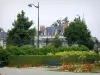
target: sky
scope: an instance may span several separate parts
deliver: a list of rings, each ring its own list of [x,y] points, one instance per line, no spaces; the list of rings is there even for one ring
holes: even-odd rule
[[[47,27],[51,25],[54,22],[59,19],[65,19],[63,18],[68,17],[68,19],[70,22],[73,21],[73,20],[76,16],[77,15],[79,14],[81,17],[82,18],[84,14],[85,21],[89,30],[91,31],[91,35],[98,38],[100,41],[100,37],[99,33],[100,29],[99,30],[100,26],[100,7],[99,9],[100,5],[100,0],[0,0],[0,27],[2,27],[6,32],[9,28],[10,29],[13,27],[12,24],[17,17],[17,14],[21,12],[21,10],[24,10],[26,14],[25,14],[28,18],[29,16],[29,20],[33,20],[34,24],[32,27],[36,26],[35,27],[37,28],[38,18],[37,20],[38,16],[38,13],[37,15],[38,11],[37,8],[33,7],[32,8],[28,7],[28,4],[33,3],[36,5],[38,4],[39,1],[40,7],[40,25],[43,25]]]

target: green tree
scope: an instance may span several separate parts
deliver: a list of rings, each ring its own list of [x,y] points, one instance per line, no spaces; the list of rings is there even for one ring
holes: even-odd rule
[[[94,49],[97,54],[99,54],[99,51],[98,49],[99,47],[100,49],[99,45],[100,47],[100,43],[99,40],[95,37],[94,36],[95,40],[95,44]]]
[[[95,49],[94,48],[94,41],[91,39],[89,39],[86,43],[86,45],[84,46],[86,46],[91,50]]]
[[[52,44],[56,47],[58,47],[62,46],[62,41],[60,40],[58,35],[57,34],[53,40]]]
[[[88,30],[86,25],[84,21],[80,19],[80,17],[77,18],[75,18],[74,21],[73,21],[69,23],[69,27],[65,28],[64,35],[66,37],[66,41],[67,40],[69,45],[78,44],[79,46],[84,45],[88,47],[89,48],[88,44],[89,45],[88,43],[93,42],[89,39],[91,39],[91,35],[89,30]]]
[[[35,28],[30,29],[31,25],[32,27],[33,21],[29,21],[28,17],[25,16],[25,13],[22,9],[21,14],[20,12],[17,16],[17,20],[14,21],[14,23],[12,23],[13,27],[11,30],[8,30],[7,37],[6,41],[7,39],[7,45],[11,45],[20,46],[29,44],[29,40],[34,40],[35,32]]]

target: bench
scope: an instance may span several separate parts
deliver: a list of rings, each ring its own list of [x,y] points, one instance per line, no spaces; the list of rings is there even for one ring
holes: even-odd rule
[[[48,66],[60,66],[61,65],[60,61],[54,60],[48,60],[47,63]]]
[[[93,64],[95,61],[95,59],[91,58],[89,58],[82,61],[84,62],[82,63],[86,62],[90,64]]]

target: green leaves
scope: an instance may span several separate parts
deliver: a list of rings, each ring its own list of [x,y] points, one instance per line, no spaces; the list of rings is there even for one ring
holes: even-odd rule
[[[25,44],[25,40],[26,41],[29,40],[34,40],[35,32],[35,28],[30,29],[31,25],[32,27],[33,21],[29,21],[28,17],[25,16],[25,13],[22,9],[21,14],[20,12],[17,16],[17,20],[14,20],[14,23],[12,23],[13,27],[12,29],[8,31],[7,36],[8,34],[7,39],[7,45],[12,45],[19,46],[19,42],[21,42],[22,42],[21,44],[20,45],[20,46],[29,44],[27,41]],[[23,43],[22,41],[24,41]]]
[[[91,39],[90,31],[87,28],[86,24],[81,20],[80,17],[74,19],[75,20],[69,23],[69,27],[65,29],[64,34],[65,37],[66,37],[66,40],[67,40],[69,45],[78,44],[79,46],[84,45],[87,46],[89,49],[91,49],[89,45],[87,45],[89,42],[85,42]],[[90,45],[93,46],[93,45]],[[93,44],[93,43],[92,44]]]
[[[62,46],[62,43],[60,39],[59,40],[59,36],[56,35],[54,39],[53,40],[52,44],[56,47],[58,47]]]

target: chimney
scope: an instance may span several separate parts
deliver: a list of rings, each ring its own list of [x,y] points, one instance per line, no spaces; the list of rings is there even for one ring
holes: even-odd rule
[[[44,31],[45,30],[45,26],[43,25],[40,26],[40,31]]]
[[[68,27],[68,24],[63,24],[62,27],[62,31],[64,34],[64,29]]]

